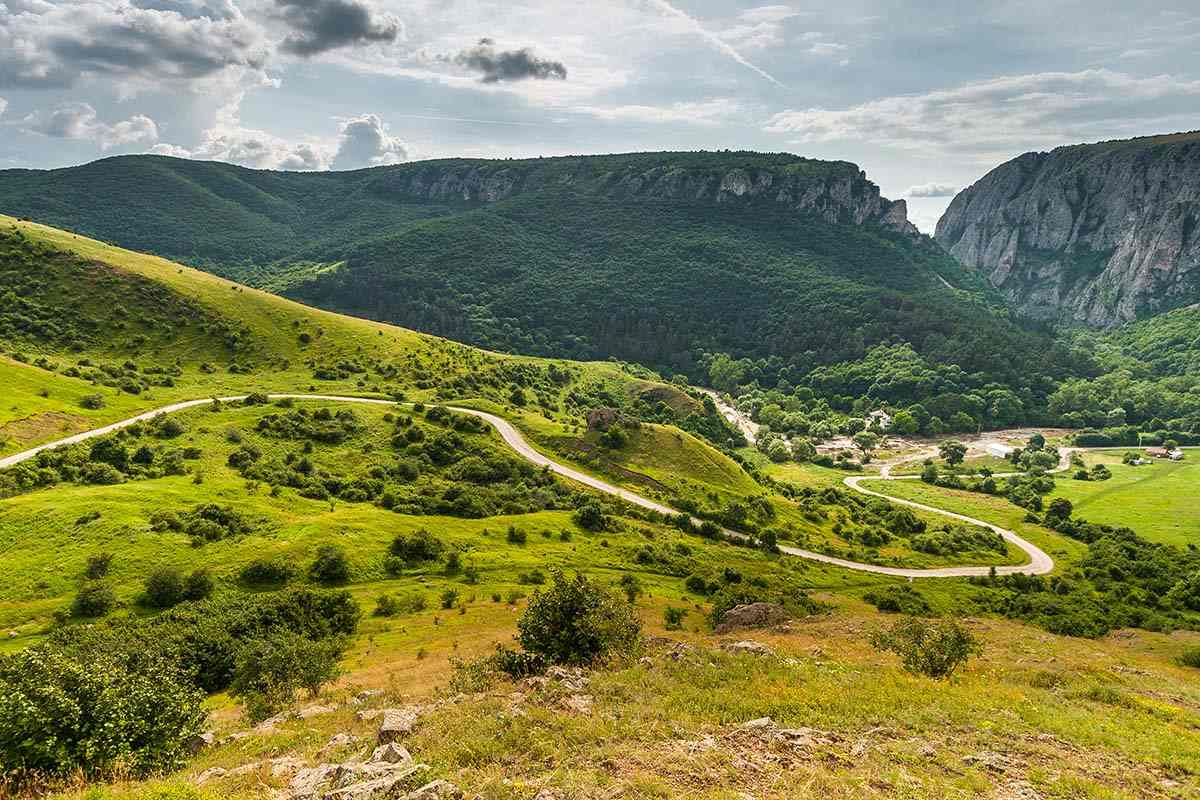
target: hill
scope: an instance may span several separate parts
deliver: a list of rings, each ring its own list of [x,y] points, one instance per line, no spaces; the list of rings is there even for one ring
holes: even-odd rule
[[[724,152],[642,154],[503,161],[443,160],[345,173],[275,173],[151,156],[119,157],[59,171],[0,171],[0,209],[173,258],[322,307],[391,322],[495,350],[587,360],[614,357],[686,374],[694,381],[709,381],[714,353],[750,361],[763,382],[801,384],[816,366],[859,362],[873,346],[907,341],[930,364],[959,369],[946,391],[969,392],[995,381],[1040,402],[1049,380],[1078,372],[1078,365],[1044,333],[1016,323],[976,273],[962,268],[906,223],[902,201],[889,202],[855,165],[776,154]],[[1026,352],[1044,353],[1035,366],[1017,367]]]
[[[1054,575],[907,582],[773,553],[771,539],[888,564],[1011,563],[987,533],[846,491],[837,470],[792,463],[796,482],[766,476],[724,446],[731,440],[710,400],[635,366],[498,355],[411,331],[315,309],[199,271],[51,228],[0,218],[0,375],[4,453],[180,400],[247,393],[245,400],[209,401],[51,451],[0,471],[0,651],[0,791],[57,792],[72,798],[174,797],[197,800],[277,794],[285,799],[440,796],[408,792],[436,779],[497,800],[527,800],[544,789],[570,796],[729,796],[751,789],[765,797],[790,797],[818,786],[836,796],[1042,796],[1187,795],[1197,788],[1196,689],[1186,660],[1199,643],[1194,629],[1197,555],[1110,531],[1093,542],[1062,535],[1000,495],[971,494],[963,511],[1016,528],[1055,554]],[[910,672],[867,637],[896,611],[974,617],[955,629],[985,647],[948,682]],[[478,420],[449,405],[500,413],[542,452],[637,492],[760,537],[758,543],[635,506],[530,465]],[[514,649],[513,637],[534,630],[561,572],[584,574],[599,605],[554,612],[547,630],[567,644],[566,667]],[[585,644],[632,622],[648,639],[575,670],[576,640],[562,633],[579,619]],[[750,602],[777,603],[793,620],[772,628],[715,632],[724,610]],[[282,391],[405,400],[391,406],[265,396]],[[1116,624],[1148,629],[1104,636]],[[806,415],[829,411],[809,396]]]
[[[1030,152],[997,167],[956,196],[937,226],[936,239],[964,265],[976,270],[1026,314],[1108,328],[1200,300],[1200,239],[1195,234],[1200,213],[1195,198],[1200,182],[1200,132],[1060,147],[1050,152]]]

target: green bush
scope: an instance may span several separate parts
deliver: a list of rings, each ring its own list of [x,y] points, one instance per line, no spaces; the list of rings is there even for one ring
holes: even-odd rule
[[[202,693],[181,676],[176,665],[145,651],[130,657],[101,649],[69,650],[54,643],[45,643],[0,659],[0,773],[19,783],[24,779],[65,777],[81,773],[87,778],[102,779],[118,772],[138,776],[179,767],[186,757],[188,742],[201,731],[206,718]]]
[[[981,645],[969,631],[956,621],[948,618],[934,622],[907,616],[886,628],[874,631],[869,636],[870,643],[878,650],[892,652],[899,656],[904,667],[908,671],[936,678],[947,678],[973,655],[981,653]]]
[[[209,572],[203,568],[192,571],[184,580],[183,589],[183,600],[198,601],[208,598],[212,593],[215,587],[215,583]]]
[[[561,573],[555,573],[551,586],[535,593],[518,622],[518,640],[527,652],[541,656],[550,663],[584,665],[632,654],[640,643],[640,624],[630,604],[616,597],[600,585],[579,574],[570,579]]]
[[[291,564],[280,557],[279,559],[257,559],[245,565],[239,572],[239,578],[245,584],[251,586],[278,585],[286,584],[295,575],[295,569]]]
[[[589,502],[578,509],[575,513],[574,517],[577,524],[584,529],[596,532],[604,530],[608,524],[608,519],[601,506],[597,503],[593,502]]]
[[[1200,669],[1200,647],[1193,647],[1183,652],[1177,659],[1181,665]]]
[[[890,586],[865,594],[864,599],[876,607],[880,611],[888,613],[898,613],[910,616],[920,616],[927,615],[931,609],[924,596],[911,586],[903,584]]]
[[[260,721],[290,706],[299,690],[305,690],[314,697],[323,685],[335,679],[338,673],[337,661],[347,645],[341,637],[314,640],[290,631],[273,631],[263,638],[252,641],[241,650],[230,692],[245,703],[246,714],[251,721]]]
[[[316,556],[309,569],[309,577],[315,582],[327,585],[335,585],[347,582],[350,577],[350,570],[349,563],[344,550],[336,545],[322,545],[318,550]]]
[[[104,616],[116,606],[116,596],[111,584],[103,580],[92,580],[83,585],[72,602],[71,611],[72,616],[84,618],[95,618]]]
[[[681,630],[683,626],[683,622],[688,612],[686,608],[680,607],[676,607],[668,605],[664,611],[664,627],[668,630]]]
[[[169,567],[162,567],[153,571],[146,579],[144,590],[146,603],[152,607],[162,609],[172,607],[183,601],[185,592],[183,575],[178,569]]]
[[[84,573],[86,578],[91,579],[98,579],[107,576],[113,560],[113,554],[107,552],[88,557],[86,564]]]
[[[415,564],[440,558],[445,549],[444,543],[426,529],[422,528],[411,534],[398,534],[393,540],[390,546],[391,555],[401,559],[408,564]]]

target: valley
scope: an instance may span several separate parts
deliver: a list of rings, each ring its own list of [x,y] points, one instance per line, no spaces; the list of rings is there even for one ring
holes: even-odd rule
[[[194,229],[195,268],[27,220],[0,216],[0,570],[0,686],[29,702],[0,707],[0,744],[15,777],[0,793],[110,798],[355,800],[346,790],[410,798],[443,781],[485,798],[790,796],[818,790],[836,797],[1121,797],[1184,797],[1197,788],[1194,656],[1200,646],[1200,563],[1192,518],[1195,400],[1188,308],[1111,333],[1054,334],[1011,317],[991,290],[921,240],[872,218],[896,208],[847,168],[788,158],[736,156],[674,165],[715,199],[681,205],[652,164],[628,157],[521,167],[512,186],[477,164],[305,177],[304,203],[331,203],[358,180],[376,213],[412,206],[399,228],[377,238],[329,223],[309,268],[278,251],[246,272],[209,260],[280,232],[224,204],[237,235],[223,252]],[[707,334],[663,317],[617,320],[613,309],[682,304],[715,263],[769,294],[787,283],[786,309],[825,296],[820,325],[794,339],[799,319],[721,322],[725,309],[703,309]],[[617,655],[547,662],[526,647],[543,604],[590,593],[644,634]],[[973,643],[945,681],[892,656],[879,637],[908,623]],[[849,180],[857,207],[825,199],[802,210],[723,187],[734,160],[756,182]],[[427,303],[418,312],[345,307],[345,297],[389,300],[439,273],[441,298],[471,289],[472,326],[461,326],[461,309]],[[127,739],[94,736],[89,764],[72,699],[104,696],[137,697],[141,716],[105,716]],[[144,167],[277,191],[294,179],[157,159],[118,161],[127,178]],[[632,255],[659,234],[670,241],[658,264],[692,252],[688,277],[629,276]],[[470,208],[412,188],[430,175],[455,174],[471,188]],[[1122,454],[1171,441],[1185,446],[1184,462],[1126,466]],[[371,752],[396,714],[412,718],[392,767]],[[302,305],[239,280],[382,320],[415,322],[424,332]],[[609,265],[556,295],[546,290],[578,261]],[[521,276],[506,271],[536,239],[554,257]],[[594,243],[556,238],[555,225],[593,218]],[[35,685],[79,674],[60,710]],[[56,751],[15,732],[33,728],[82,744]],[[534,319],[583,321],[576,334],[539,328]],[[539,187],[583,175],[570,200]],[[772,622],[732,623],[744,609],[771,609]],[[983,342],[1004,344],[979,363],[960,357]],[[380,254],[408,252],[410,271],[393,271]],[[495,248],[494,260],[463,259],[485,241]],[[659,282],[674,294],[652,297],[638,280]],[[645,174],[658,176],[650,195],[631,188]],[[863,333],[861,341],[833,342],[838,327]],[[152,748],[131,731],[156,724]],[[720,297],[723,275],[699,288]],[[117,224],[74,208],[68,217]],[[882,263],[910,271],[881,279]],[[1032,368],[1017,353],[1045,354]]]

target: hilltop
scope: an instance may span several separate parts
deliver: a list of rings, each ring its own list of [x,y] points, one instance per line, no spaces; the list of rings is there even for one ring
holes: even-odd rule
[[[724,153],[650,153],[520,160],[440,160],[342,173],[279,173],[154,156],[119,157],[58,171],[0,171],[0,210],[168,257],[324,308],[405,326],[493,350],[586,360],[616,357],[709,383],[716,354],[753,362],[765,381],[800,383],[818,366],[860,363],[875,346],[908,343],[931,368],[941,371],[948,392],[966,393],[996,382],[1040,404],[1050,381],[1078,373],[1081,366],[1043,332],[1015,320],[983,280],[908,226],[902,201],[888,201],[856,165],[782,154]],[[1035,365],[1018,366],[1027,352],[1043,353]],[[888,399],[915,403],[915,395]]]

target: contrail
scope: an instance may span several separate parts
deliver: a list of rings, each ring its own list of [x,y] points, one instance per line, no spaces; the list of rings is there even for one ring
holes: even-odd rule
[[[706,30],[699,21],[672,5],[666,0],[647,0],[651,5],[668,14],[686,22],[695,33],[741,65],[753,71],[777,86],[784,87],[782,83],[764,70],[747,60],[735,49],[716,35]]]

